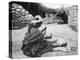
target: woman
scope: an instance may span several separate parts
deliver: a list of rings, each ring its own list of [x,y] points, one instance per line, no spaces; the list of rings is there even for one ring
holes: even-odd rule
[[[29,24],[28,33],[26,33],[25,37],[24,37],[24,39],[22,43],[24,44],[23,44],[21,49],[22,49],[24,55],[29,56],[29,57],[40,57],[44,53],[53,51],[53,47],[52,44],[46,41],[45,38],[47,39],[50,39],[51,38],[51,36],[45,37],[45,35],[44,32],[46,31],[47,28],[45,27],[44,28],[40,28],[42,24],[42,21],[41,20],[40,21],[39,20],[37,21],[37,20],[34,20],[31,24]],[[40,28],[40,29],[39,29]]]

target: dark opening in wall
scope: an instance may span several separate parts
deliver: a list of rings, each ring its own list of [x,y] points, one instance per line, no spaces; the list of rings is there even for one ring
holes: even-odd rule
[[[68,24],[68,17],[65,11],[63,11],[63,12],[58,14],[57,16],[61,17],[63,21],[64,22],[60,24]]]

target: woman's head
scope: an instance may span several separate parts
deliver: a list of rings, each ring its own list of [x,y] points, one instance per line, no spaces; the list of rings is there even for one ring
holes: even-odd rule
[[[42,18],[40,15],[36,15],[34,19],[38,21],[40,20],[41,22]]]
[[[35,28],[39,28],[42,24],[43,22],[42,21],[42,17],[40,15],[36,15],[34,19],[34,20],[31,21],[32,26]]]

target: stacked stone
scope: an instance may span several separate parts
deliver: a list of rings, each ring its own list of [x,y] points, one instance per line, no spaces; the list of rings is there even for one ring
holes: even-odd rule
[[[72,29],[72,30],[77,31],[78,29],[78,6],[76,5],[74,5],[70,8],[69,13],[69,21],[68,19],[69,24]]]
[[[14,3],[13,5],[12,3],[12,9],[11,7],[12,11],[11,9],[12,13],[12,16],[13,22],[18,23],[30,23],[30,19],[31,21],[34,17],[30,14],[29,13],[28,11],[23,8],[23,7],[19,5]]]

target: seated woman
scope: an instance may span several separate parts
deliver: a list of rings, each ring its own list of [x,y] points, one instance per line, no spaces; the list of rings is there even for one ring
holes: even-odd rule
[[[38,28],[42,25],[42,22],[40,21],[38,22],[34,21],[37,23],[32,23],[30,24],[28,29],[28,33],[26,33],[26,34],[23,41],[22,42],[23,44],[21,49],[22,49],[24,55],[31,57],[39,57],[44,53],[53,51],[53,47],[52,44],[51,44],[45,40],[44,41],[45,36],[44,38],[44,32],[45,32],[47,28],[45,27],[41,29]]]

